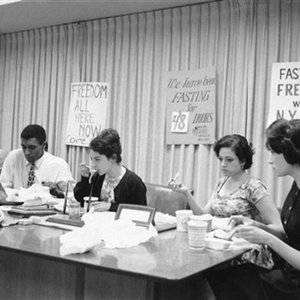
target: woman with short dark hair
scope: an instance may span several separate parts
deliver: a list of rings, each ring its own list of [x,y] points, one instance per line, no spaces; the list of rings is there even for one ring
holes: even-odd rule
[[[251,176],[247,171],[252,165],[254,151],[250,142],[249,144],[245,137],[237,134],[222,136],[214,145],[214,151],[220,162],[220,168],[223,175],[219,180],[208,203],[203,208],[198,205],[187,187],[183,185],[179,187],[175,185],[175,190],[186,194],[191,208],[195,214],[209,213],[218,217],[230,217],[233,215],[243,215],[259,221],[262,221],[267,224],[273,224],[281,226],[278,210],[272,201],[269,199],[267,190],[261,181]]]
[[[251,167],[254,151],[251,143],[244,137],[235,133],[231,135],[227,135],[221,138],[215,143],[214,148],[215,153],[220,162],[220,168],[223,175],[219,180],[208,203],[204,207],[200,207],[195,200],[188,188],[184,186],[179,187],[175,185],[175,190],[179,191],[185,194],[188,200],[189,205],[195,214],[201,215],[207,212],[215,217],[226,218],[236,215],[241,215],[257,221],[262,222],[267,226],[278,231],[279,234],[283,234],[283,230],[278,210],[274,203],[272,202],[264,185],[260,180],[251,176],[247,170]],[[240,259],[232,261],[231,264],[243,264],[251,262],[265,268],[272,268],[274,264],[271,253],[266,246],[261,245],[259,251],[253,249],[244,254]]]
[[[219,157],[219,153],[222,147],[223,148],[231,148],[235,153],[239,160],[244,162],[243,167],[244,170],[250,169],[252,165],[253,161],[253,157],[254,151],[252,147],[252,143],[248,143],[247,139],[244,137],[240,135],[236,134],[231,134],[233,135],[226,135],[218,140],[215,144],[213,149],[217,157]]]
[[[122,160],[121,156],[122,150],[120,139],[118,132],[114,129],[109,128],[102,131],[99,136],[95,137],[90,143],[90,151],[89,155],[91,160],[92,166],[96,173],[91,176],[90,168],[85,163],[81,165],[81,181],[77,183],[74,189],[74,197],[83,204],[83,197],[91,195],[99,198],[99,202],[93,203],[95,211],[106,211],[104,210],[116,211],[119,204],[123,203],[143,205],[147,205],[146,198],[146,186],[138,175],[131,171],[121,164]]]

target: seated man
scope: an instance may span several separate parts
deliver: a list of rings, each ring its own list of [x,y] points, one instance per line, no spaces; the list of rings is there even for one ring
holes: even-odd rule
[[[22,149],[18,149],[11,151],[5,159],[0,178],[0,180],[4,187],[7,187],[15,189],[26,188],[30,187],[34,183],[36,183],[50,186],[50,190],[54,188],[57,183],[61,182],[74,181],[70,171],[70,167],[64,159],[55,156],[47,152],[46,132],[42,126],[33,124],[24,128],[21,134],[21,145]]]

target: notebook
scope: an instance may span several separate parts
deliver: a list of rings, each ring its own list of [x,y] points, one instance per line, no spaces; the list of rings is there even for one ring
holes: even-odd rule
[[[69,216],[65,215],[60,215],[62,216],[56,216],[50,217],[46,219],[46,222],[56,223],[58,224],[69,225],[73,226],[80,227],[84,226],[84,222],[80,219],[70,219]]]
[[[170,230],[176,229],[176,224],[170,223],[161,223],[159,224],[155,224],[155,227],[158,232],[159,233]]]
[[[35,216],[44,216],[53,215],[57,213],[57,211],[53,209],[33,210],[27,210],[15,208],[10,208],[10,209],[6,211],[10,214],[26,216],[26,217]]]

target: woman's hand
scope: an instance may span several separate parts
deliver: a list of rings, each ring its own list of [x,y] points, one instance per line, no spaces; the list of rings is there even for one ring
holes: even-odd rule
[[[110,209],[111,205],[111,203],[103,201],[98,201],[94,202],[91,202],[90,205],[91,205],[90,210],[92,212],[99,212],[108,211]]]
[[[242,225],[255,226],[255,222],[256,223],[254,220],[244,216],[240,215],[235,215],[230,217],[229,224],[230,224],[232,228],[238,226],[238,225]]]
[[[173,189],[180,188],[182,186],[180,177],[180,173],[178,171],[175,176],[176,177],[171,178],[168,182],[168,186]]]
[[[170,181],[169,179],[168,185],[173,191],[182,192],[180,193],[187,194],[189,190],[185,185],[184,185],[180,183],[177,183],[175,179],[171,179]]]
[[[239,238],[243,238],[248,241],[252,243],[263,244],[268,244],[269,236],[270,238],[271,234],[264,230],[253,226],[245,225],[239,225],[235,230],[236,234],[235,236]]]
[[[87,162],[83,162],[81,163],[80,164],[80,175],[83,177],[87,177],[85,178],[89,177],[90,171],[90,167],[85,163]]]

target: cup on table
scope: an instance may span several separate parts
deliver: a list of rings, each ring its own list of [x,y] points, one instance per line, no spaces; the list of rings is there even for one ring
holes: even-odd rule
[[[197,220],[199,221],[190,220],[187,224],[188,228],[188,243],[190,248],[198,250],[199,249],[203,249],[205,245],[205,239],[207,227],[207,223],[202,221]]]
[[[70,219],[80,219],[80,203],[75,200],[76,201],[72,201],[69,203],[68,212]]]
[[[191,215],[193,215],[193,214],[192,210],[177,210],[175,213],[176,217],[177,227],[177,231],[183,231],[181,232],[187,231],[187,223],[189,220]]]
[[[202,215],[195,215],[190,217],[191,220],[198,221],[206,222],[207,224],[207,232],[210,232],[212,229],[212,223],[213,217],[209,214],[204,214]]]
[[[87,212],[89,200],[90,199],[90,202],[89,211],[93,205],[93,204],[99,200],[98,197],[96,197],[92,196],[91,198],[91,200],[89,196],[85,196],[84,198],[83,196],[84,204],[84,211]]]

